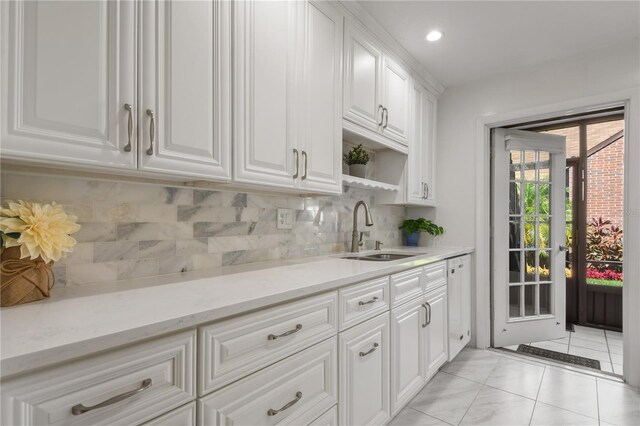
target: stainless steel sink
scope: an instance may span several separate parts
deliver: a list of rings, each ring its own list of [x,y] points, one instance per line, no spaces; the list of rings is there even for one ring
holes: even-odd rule
[[[366,261],[391,261],[403,259],[420,255],[420,253],[410,254],[385,253],[384,253],[376,253],[378,254],[373,254],[361,256],[346,256],[341,259],[353,260]]]

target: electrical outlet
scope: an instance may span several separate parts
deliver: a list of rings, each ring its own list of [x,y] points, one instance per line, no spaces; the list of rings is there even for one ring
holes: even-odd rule
[[[293,229],[293,209],[277,208],[277,229]]]

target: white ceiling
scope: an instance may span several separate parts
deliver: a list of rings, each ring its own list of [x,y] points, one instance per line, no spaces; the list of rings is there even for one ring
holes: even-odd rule
[[[640,37],[640,1],[360,1],[361,6],[373,16],[407,51],[427,68],[442,85],[451,87],[486,78],[490,76],[562,57],[615,46]],[[427,42],[424,37],[431,30],[436,28],[444,32],[444,36],[439,42]]]

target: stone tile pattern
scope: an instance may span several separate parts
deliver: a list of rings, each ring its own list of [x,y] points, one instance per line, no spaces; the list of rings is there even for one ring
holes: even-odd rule
[[[601,371],[621,375],[623,374],[622,335],[623,333],[575,325],[572,332],[567,331],[563,338],[545,341],[529,343],[530,345],[541,348],[588,358],[599,360],[601,367]],[[518,345],[508,346],[506,349],[517,350]]]
[[[364,236],[364,248],[371,249],[376,239],[388,246],[401,245],[402,237],[398,227],[406,215],[404,207],[377,205],[372,191],[345,187],[343,196],[321,196],[307,197],[238,192],[73,178],[60,176],[44,176],[6,172],[2,176],[1,201],[20,199],[36,202],[56,202],[63,205],[68,212],[77,216],[83,228],[74,235],[78,243],[73,253],[54,266],[58,286],[94,284],[101,282],[151,276],[288,258],[295,258],[344,252],[350,247],[353,207],[358,200],[365,200],[372,208],[374,226],[366,229],[362,211],[360,221]],[[295,212],[293,230],[276,229],[276,208],[291,208]]]
[[[571,371],[517,357],[491,351],[464,349],[452,362],[445,365],[442,369],[408,405],[389,424],[395,426],[442,425],[587,425],[640,425],[640,390],[616,381]]]

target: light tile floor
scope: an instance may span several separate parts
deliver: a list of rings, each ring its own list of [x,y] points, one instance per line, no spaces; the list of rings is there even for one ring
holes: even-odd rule
[[[564,338],[546,341],[528,343],[533,346],[555,351],[599,360],[602,372],[614,373],[619,375],[623,375],[622,337],[622,333],[574,325],[574,332],[567,332]],[[505,347],[508,349],[517,350],[518,345]]]
[[[640,390],[612,380],[570,371],[506,354],[466,348],[453,361],[445,366],[408,405],[389,424],[396,426],[448,425],[632,425],[640,425]]]

